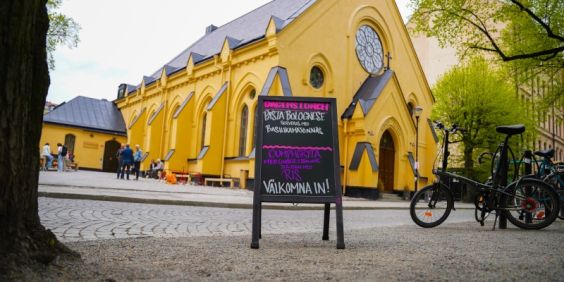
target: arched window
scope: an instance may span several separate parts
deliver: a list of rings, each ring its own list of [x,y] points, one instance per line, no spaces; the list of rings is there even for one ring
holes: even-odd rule
[[[75,135],[71,134],[67,134],[66,136],[65,134],[65,141],[64,143],[67,148],[68,153],[69,152],[73,152],[74,155],[75,142],[76,138]]]
[[[258,112],[258,107],[255,107],[254,116],[253,135],[252,142],[252,146],[250,147],[254,148],[255,146],[256,135],[257,127],[257,122],[258,118],[259,118],[257,114]]]
[[[246,156],[246,145],[247,135],[248,115],[248,107],[245,105],[242,110],[241,115],[241,119],[239,141],[239,156],[242,157]]]
[[[201,137],[201,149],[203,149],[205,145],[205,139],[206,129],[206,125],[207,113],[204,113],[202,120]]]
[[[409,102],[407,105],[410,116],[413,117],[414,112],[414,108],[415,108],[413,103]]]

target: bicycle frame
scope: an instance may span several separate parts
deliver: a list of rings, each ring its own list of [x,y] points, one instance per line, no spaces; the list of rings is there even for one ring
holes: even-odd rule
[[[476,220],[483,226],[488,215],[495,214],[494,229],[499,218],[501,228],[505,228],[506,220],[523,229],[541,229],[547,227],[556,219],[560,204],[556,191],[548,184],[537,178],[532,174],[512,180],[508,179],[510,166],[509,159],[509,154],[513,155],[509,146],[509,140],[512,136],[523,133],[526,128],[522,125],[498,126],[495,131],[505,135],[502,143],[500,143],[492,161],[491,176],[487,182],[483,183],[467,177],[448,172],[449,145],[460,141],[452,141],[448,138],[459,130],[455,124],[449,130],[440,123],[435,124],[444,134],[442,153],[442,167],[432,169],[436,179],[433,184],[415,193],[410,205],[410,215],[416,224],[425,228],[437,227],[447,219],[451,210],[455,210],[453,197],[452,182],[457,181],[476,190],[477,194],[474,200]],[[530,173],[528,165],[525,170]]]
[[[515,197],[521,199],[525,199],[525,197],[521,197],[505,192],[507,188],[517,185],[521,179],[514,181],[510,183],[504,187],[505,189],[496,189],[495,186],[482,183],[463,176],[458,175],[450,172],[434,170],[433,173],[439,177],[443,176],[446,179],[457,179],[457,180],[467,184],[481,192],[485,191],[489,191],[493,192],[497,194],[501,194]],[[442,183],[442,181],[437,182],[449,190],[448,191],[452,193],[449,184]]]
[[[434,169],[432,173],[438,177],[436,183],[445,187],[452,196],[454,196],[448,180],[455,179],[471,186],[481,192],[493,192],[498,196],[503,195],[512,196],[504,190],[517,184],[519,180],[514,181],[508,185],[507,181],[509,166],[508,159],[509,147],[508,143],[511,135],[507,135],[504,140],[499,146],[501,149],[500,158],[496,165],[496,169],[492,173],[492,184],[485,184],[466,177],[451,173],[446,171],[448,166],[448,158],[450,154],[449,148],[449,144],[456,143],[449,140],[450,134],[460,130],[454,124],[451,130],[445,128],[442,124],[438,124],[438,128],[444,132],[443,158],[441,169]],[[496,207],[496,209],[505,209],[505,207]],[[455,209],[454,204],[451,208]]]

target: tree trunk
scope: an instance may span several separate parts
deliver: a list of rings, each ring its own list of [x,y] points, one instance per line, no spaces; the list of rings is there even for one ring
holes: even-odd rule
[[[474,165],[473,156],[473,146],[467,143],[464,143],[464,150],[463,154],[464,162],[464,173],[466,177],[474,179],[475,177]],[[475,193],[474,189],[470,188],[465,184],[462,193],[462,198],[464,202],[472,202],[474,198]]]
[[[39,145],[45,100],[50,82],[48,70],[46,50],[46,35],[49,23],[46,7],[47,0],[1,0],[0,5],[0,173],[0,276],[23,265],[29,265],[37,262],[48,263],[66,248],[56,240],[53,234],[42,226],[38,214],[38,195],[37,191],[39,159]]]

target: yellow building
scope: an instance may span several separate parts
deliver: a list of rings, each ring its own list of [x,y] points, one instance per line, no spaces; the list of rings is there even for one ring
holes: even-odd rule
[[[116,154],[121,144],[127,141],[125,124],[122,116],[115,104],[109,101],[79,96],[66,103],[60,105],[44,116],[40,145],[41,149],[45,143],[49,143],[53,155],[57,155],[57,142],[66,145],[69,151],[75,155],[75,161],[81,169],[100,170],[110,172],[117,172],[117,165]]]
[[[209,25],[203,37],[151,75],[144,76],[139,86],[120,84],[116,102],[126,121],[129,144],[141,144],[149,155],[141,165],[146,168],[151,159],[164,159],[166,169],[177,172],[195,172],[210,177],[234,178],[247,187],[252,187],[254,175],[254,128],[255,112],[258,95],[329,97],[336,98],[340,119],[338,124],[340,145],[343,189],[349,195],[376,198],[380,192],[413,191],[415,170],[416,118],[411,114],[417,106],[423,109],[419,124],[419,137],[420,187],[431,180],[431,172],[436,146],[436,139],[427,121],[434,100],[394,0],[371,1],[367,0],[340,1],[336,0],[274,0],[220,27]]]

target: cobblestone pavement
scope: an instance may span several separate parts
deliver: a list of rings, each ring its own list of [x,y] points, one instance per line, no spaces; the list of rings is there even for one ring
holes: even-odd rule
[[[238,209],[142,204],[100,201],[39,198],[39,215],[44,226],[49,229],[61,240],[66,242],[122,238],[149,237],[185,237],[223,235],[221,236],[251,234],[252,222],[252,210],[246,209]],[[299,232],[322,232],[323,210],[263,210],[263,234],[283,234]],[[408,210],[344,210],[345,237],[348,231],[378,227],[385,227],[403,225],[413,225]],[[473,211],[467,210],[459,210],[452,213],[445,224],[473,220]],[[334,212],[332,212],[331,228],[334,234]],[[477,224],[471,222],[467,224]]]

